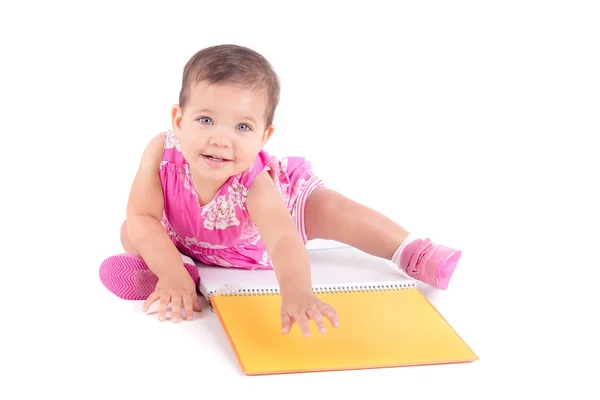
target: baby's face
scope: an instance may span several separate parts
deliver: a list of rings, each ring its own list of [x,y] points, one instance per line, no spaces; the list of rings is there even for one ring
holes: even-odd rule
[[[202,82],[191,88],[187,103],[182,113],[180,110],[174,118],[174,127],[180,142],[181,150],[193,173],[202,178],[224,182],[231,176],[242,172],[251,166],[257,155],[271,135],[273,128],[265,126],[266,97],[259,92],[235,85],[215,85]]]

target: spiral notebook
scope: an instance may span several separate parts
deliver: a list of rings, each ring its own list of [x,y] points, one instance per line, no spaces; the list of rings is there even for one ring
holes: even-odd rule
[[[468,362],[479,360],[477,356],[417,288],[415,282],[391,267],[389,263],[350,247],[340,247],[329,249],[310,250],[313,290],[316,295],[334,307],[340,316],[340,328],[333,328],[327,321],[327,333],[321,334],[311,320],[311,336],[305,339],[296,324],[288,335],[281,334],[279,289],[274,271],[213,267],[198,264],[200,276],[199,290],[208,300],[211,307],[217,315],[243,372],[248,375],[257,375],[376,368]]]

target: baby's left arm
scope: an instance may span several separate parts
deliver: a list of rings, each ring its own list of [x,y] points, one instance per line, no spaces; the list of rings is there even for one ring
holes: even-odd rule
[[[292,323],[297,323],[305,336],[310,336],[309,319],[313,319],[321,332],[325,332],[325,325],[323,316],[327,317],[334,327],[338,327],[338,317],[336,311],[329,305],[324,303],[312,293],[312,286],[309,256],[301,237],[285,204],[271,177],[267,172],[263,172],[255,180],[248,193],[247,202],[248,211],[258,229],[274,267],[276,276],[279,283],[282,300],[281,316],[282,320],[282,330],[284,334],[290,331]]]
[[[247,202],[248,211],[252,219],[257,226],[268,253],[273,263],[275,271],[283,296],[291,292],[303,291],[312,293],[310,270],[310,263],[307,251],[281,195],[270,176],[267,172],[261,172],[256,178],[248,193]]]

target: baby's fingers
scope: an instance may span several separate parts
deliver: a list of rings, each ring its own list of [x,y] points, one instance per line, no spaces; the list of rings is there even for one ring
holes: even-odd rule
[[[163,293],[160,298],[159,313],[158,317],[160,321],[164,321],[166,317],[166,314],[167,308],[170,302],[171,298],[170,294],[166,293]]]
[[[305,312],[298,312],[294,317],[295,322],[297,323],[302,332],[305,337],[309,337],[310,333],[309,320]]]
[[[289,333],[291,329],[292,324],[292,320],[288,314],[287,313],[283,313],[281,316],[282,326],[282,333],[285,334]]]
[[[327,304],[322,304],[319,308],[320,312],[329,320],[331,324],[334,328],[338,328],[339,326],[339,316],[335,310],[331,305]]]
[[[194,293],[193,295],[184,295],[183,300],[185,315],[186,320],[192,320],[194,311],[200,312],[202,309],[200,305],[198,300],[198,296]]]
[[[156,291],[154,291],[154,292],[150,294],[143,304],[142,311],[145,312],[149,309],[150,306],[158,300],[159,300],[160,296],[160,293]]]
[[[200,303],[198,295],[194,292],[192,296],[192,301],[193,311],[201,312],[202,311],[202,307]]]
[[[176,323],[180,321],[181,296],[179,295],[174,295],[176,296],[172,296],[171,301],[172,313],[171,318],[173,323]]]
[[[319,310],[315,307],[312,307],[307,310],[307,316],[313,320],[316,324],[318,329],[321,333],[325,333],[326,332],[325,323],[323,316]]]
[[[193,314],[192,296],[184,295],[183,298],[183,302],[185,315],[185,319],[188,320],[192,320]]]

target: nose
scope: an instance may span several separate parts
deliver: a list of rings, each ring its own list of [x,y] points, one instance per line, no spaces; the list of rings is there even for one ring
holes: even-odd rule
[[[211,131],[211,135],[209,139],[209,144],[214,146],[221,147],[229,147],[230,145],[230,139],[227,132],[225,130],[221,129],[217,129],[212,132]]]

